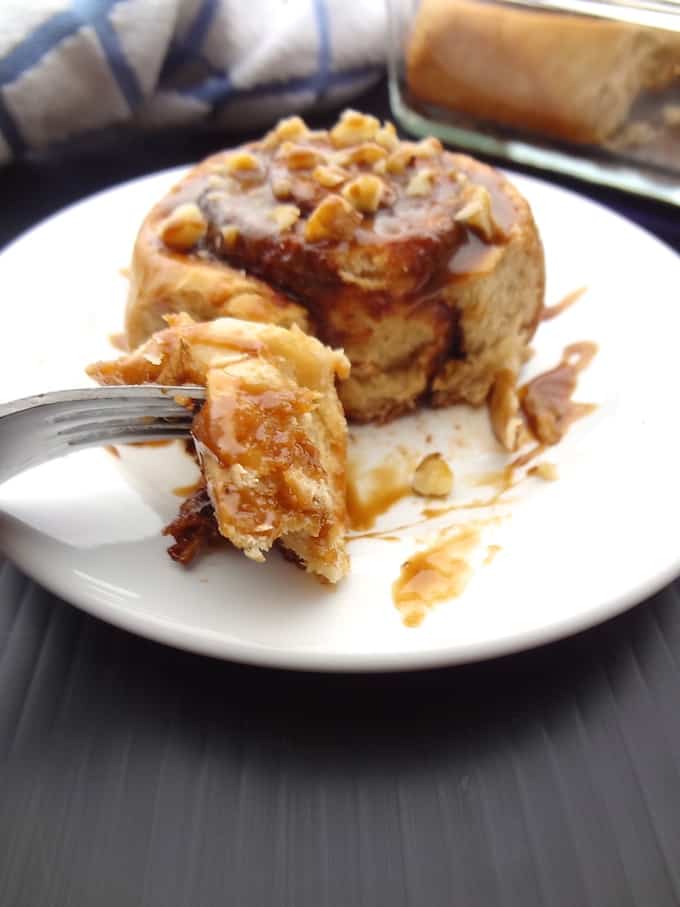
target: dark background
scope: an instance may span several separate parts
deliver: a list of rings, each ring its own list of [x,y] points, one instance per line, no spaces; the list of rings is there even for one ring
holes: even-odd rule
[[[573,638],[528,653],[469,666],[403,675],[310,675],[258,669],[205,659],[142,640],[91,618],[34,585],[9,563],[0,561],[0,907],[157,907],[231,905],[235,907],[614,907],[668,907],[680,904],[680,616],[677,584],[622,616]],[[202,157],[226,141],[213,133],[142,136],[120,135],[88,140],[75,152],[62,150],[0,169],[0,246],[65,205],[123,180]],[[680,218],[677,209],[582,185],[579,190],[626,214],[680,250]],[[386,94],[382,84],[355,106],[386,114]],[[1,288],[3,303],[11,312],[11,287]],[[0,344],[15,342],[6,324]]]

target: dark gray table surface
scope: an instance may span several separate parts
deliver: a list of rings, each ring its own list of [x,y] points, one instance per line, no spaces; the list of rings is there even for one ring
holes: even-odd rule
[[[677,584],[607,624],[538,650],[490,662],[417,674],[352,676],[295,674],[222,663],[163,647],[101,623],[50,595],[0,559],[0,907],[213,907],[535,907],[669,907],[680,903],[680,622]],[[89,140],[76,154],[58,150],[0,171],[0,246],[66,204],[127,178],[201,157],[225,140],[210,134],[139,137],[121,135]],[[680,221],[677,210],[582,186],[581,191],[624,213],[680,249]],[[12,342],[10,287],[0,290],[9,321],[0,332],[0,347]],[[381,112],[387,108],[383,86],[356,104]]]

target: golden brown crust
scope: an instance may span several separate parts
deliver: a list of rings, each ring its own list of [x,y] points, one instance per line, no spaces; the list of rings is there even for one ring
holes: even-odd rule
[[[456,401],[483,403],[498,368],[516,369],[536,324],[543,299],[543,253],[528,204],[501,174],[472,159],[444,151],[436,139],[400,143],[392,126],[348,110],[329,133],[311,132],[299,118],[284,120],[261,141],[212,156],[197,167],[148,217],[136,245],[128,317],[128,330],[135,342],[153,326],[165,306],[186,307],[196,318],[214,318],[210,280],[233,289],[237,280],[246,282],[245,297],[258,299],[258,317],[299,323],[306,309],[319,339],[345,350],[352,363],[351,377],[338,388],[347,416],[356,421],[385,421],[411,408],[423,397],[438,405]],[[227,304],[234,305],[242,296],[235,294]]]
[[[661,89],[680,73],[680,38],[673,33],[602,19],[481,3],[476,0],[421,0],[407,51],[407,82],[414,99],[447,108],[478,119],[529,129],[573,142],[602,143],[624,125],[634,100],[646,89]]]

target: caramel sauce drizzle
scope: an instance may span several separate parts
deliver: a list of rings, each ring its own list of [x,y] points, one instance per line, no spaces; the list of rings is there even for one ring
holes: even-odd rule
[[[478,476],[476,485],[497,485],[496,493],[484,501],[475,500],[446,507],[425,507],[422,512],[423,520],[413,522],[411,527],[457,510],[492,506],[501,500],[508,490],[514,487],[532,472],[533,467],[518,478],[517,471],[527,466],[545,451],[546,446],[558,443],[564,436],[573,422],[593,411],[594,405],[573,402],[572,396],[576,388],[579,374],[592,360],[598,349],[595,343],[581,342],[566,346],[559,365],[535,378],[518,390],[522,411],[537,444],[520,454],[503,469]],[[395,605],[401,612],[404,623],[410,627],[419,626],[433,604],[460,596],[469,581],[472,569],[466,557],[481,541],[478,526],[472,524],[451,535],[451,530],[444,530],[438,541],[416,553],[403,564],[398,578],[393,585],[392,594]],[[490,544],[483,564],[489,564],[500,550],[500,546]],[[393,532],[408,527],[397,527]]]
[[[591,342],[581,342],[569,345],[565,348],[562,359],[558,366],[537,376],[519,389],[518,394],[521,406],[532,434],[541,444],[554,445],[560,441],[574,422],[592,412],[596,407],[592,404],[576,403],[571,399],[577,385],[579,373],[588,366],[599,349],[596,344]]]
[[[369,530],[373,528],[378,517],[389,510],[395,503],[412,493],[407,473],[406,465],[402,462],[388,460],[371,469],[364,477],[359,477],[355,464],[348,464],[346,502],[350,529],[358,531]],[[382,536],[380,532],[375,537]]]
[[[202,488],[204,484],[203,476],[200,476],[194,483],[183,486],[179,486],[173,489],[172,493],[177,496],[182,498],[186,498],[194,494]]]
[[[414,627],[420,625],[430,608],[436,603],[460,596],[466,587],[472,575],[472,568],[466,557],[480,544],[480,532],[476,526],[465,526],[452,533],[447,533],[430,546],[417,552],[402,564],[400,574],[392,587],[393,600],[407,626]]]
[[[587,290],[587,286],[583,286],[569,293],[559,302],[551,306],[543,306],[540,318],[541,322],[551,320],[559,315],[568,309],[584,295]]]
[[[317,481],[321,479],[322,471],[318,452],[305,430],[302,417],[313,408],[315,397],[312,391],[302,388],[265,389],[249,387],[247,383],[225,373],[214,371],[209,378],[207,401],[194,419],[193,434],[196,440],[205,447],[222,466],[228,469],[236,464],[255,472],[261,477],[256,488],[242,487],[237,491],[219,496],[216,504],[218,521],[226,511],[229,520],[237,521],[244,532],[255,533],[269,530],[279,525],[283,514],[290,511],[308,513],[314,504],[306,498],[304,489],[293,485],[286,478],[289,469],[301,465],[306,475]]]

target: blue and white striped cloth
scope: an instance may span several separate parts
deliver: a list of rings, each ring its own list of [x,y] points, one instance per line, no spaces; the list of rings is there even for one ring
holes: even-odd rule
[[[125,123],[148,127],[194,123],[207,120],[227,130],[263,125],[287,113],[342,102],[369,86],[381,73],[385,55],[385,17],[383,0],[0,0],[0,162],[103,128]]]

